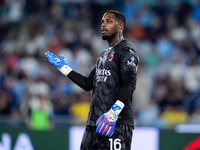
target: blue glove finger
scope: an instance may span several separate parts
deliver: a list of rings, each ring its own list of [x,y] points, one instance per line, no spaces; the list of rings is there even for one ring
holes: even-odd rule
[[[101,121],[102,123],[103,118],[104,120],[104,115],[101,115],[97,121],[96,123],[97,127]]]
[[[65,60],[66,62],[66,60],[63,54],[62,54],[60,55],[59,56],[60,60]]]
[[[61,54],[60,56],[59,54],[60,61],[61,59],[61,64],[62,66],[67,65],[67,61],[63,54]]]
[[[108,137],[112,136],[112,135],[114,131],[112,127],[110,127],[107,132],[106,136],[110,136]]]
[[[102,122],[97,126],[96,131],[96,133],[102,134],[101,133],[103,129],[104,123]]]
[[[97,126],[96,131],[96,133],[100,134],[98,133],[100,133],[99,128],[100,130],[100,126]]]
[[[103,130],[104,124],[102,121],[97,128],[98,128],[98,134],[99,132],[100,136]]]
[[[99,134],[102,135],[103,135],[103,134],[105,127],[105,122],[102,122],[102,123]]]
[[[45,53],[45,56],[50,63],[55,66],[55,67],[60,69],[61,62],[59,58],[54,54],[48,51],[48,52]]]
[[[110,127],[106,122],[104,130],[102,134],[104,136],[106,136],[109,128]]]
[[[51,51],[50,53],[49,51],[45,53],[45,56],[49,62],[51,55]]]
[[[52,63],[55,67],[60,69],[61,68],[60,65],[61,67],[61,62],[59,58],[54,54],[52,52],[51,56],[52,56],[50,61],[49,59],[50,63]]]
[[[115,127],[116,123],[117,122],[110,122],[110,129],[108,129],[107,136],[112,136],[112,135],[114,132]]]
[[[54,53],[52,53],[49,51],[45,53],[45,56],[50,63],[52,63],[53,56],[54,57],[56,57],[52,54]]]

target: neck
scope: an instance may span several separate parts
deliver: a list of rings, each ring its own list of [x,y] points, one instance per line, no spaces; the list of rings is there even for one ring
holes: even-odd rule
[[[113,38],[108,40],[108,43],[109,47],[113,47],[120,43],[120,42],[124,40],[124,39],[123,35],[117,35]]]

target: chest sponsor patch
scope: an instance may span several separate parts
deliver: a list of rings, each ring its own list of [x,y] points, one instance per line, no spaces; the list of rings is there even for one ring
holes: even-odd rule
[[[108,77],[111,76],[111,70],[103,69],[97,69],[96,72],[96,81],[99,82],[106,82]]]

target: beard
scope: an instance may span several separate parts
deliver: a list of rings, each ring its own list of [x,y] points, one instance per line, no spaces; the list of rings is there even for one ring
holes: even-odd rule
[[[109,41],[113,38],[114,38],[115,35],[102,35],[102,39],[105,40]]]
[[[106,35],[102,35],[102,39],[105,40],[109,40],[110,38],[110,36]]]

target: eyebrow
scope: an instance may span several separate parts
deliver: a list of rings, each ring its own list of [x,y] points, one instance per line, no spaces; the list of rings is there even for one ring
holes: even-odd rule
[[[111,20],[115,20],[111,18],[106,18],[105,20],[107,21]],[[100,20],[103,21],[104,21],[104,19]]]

